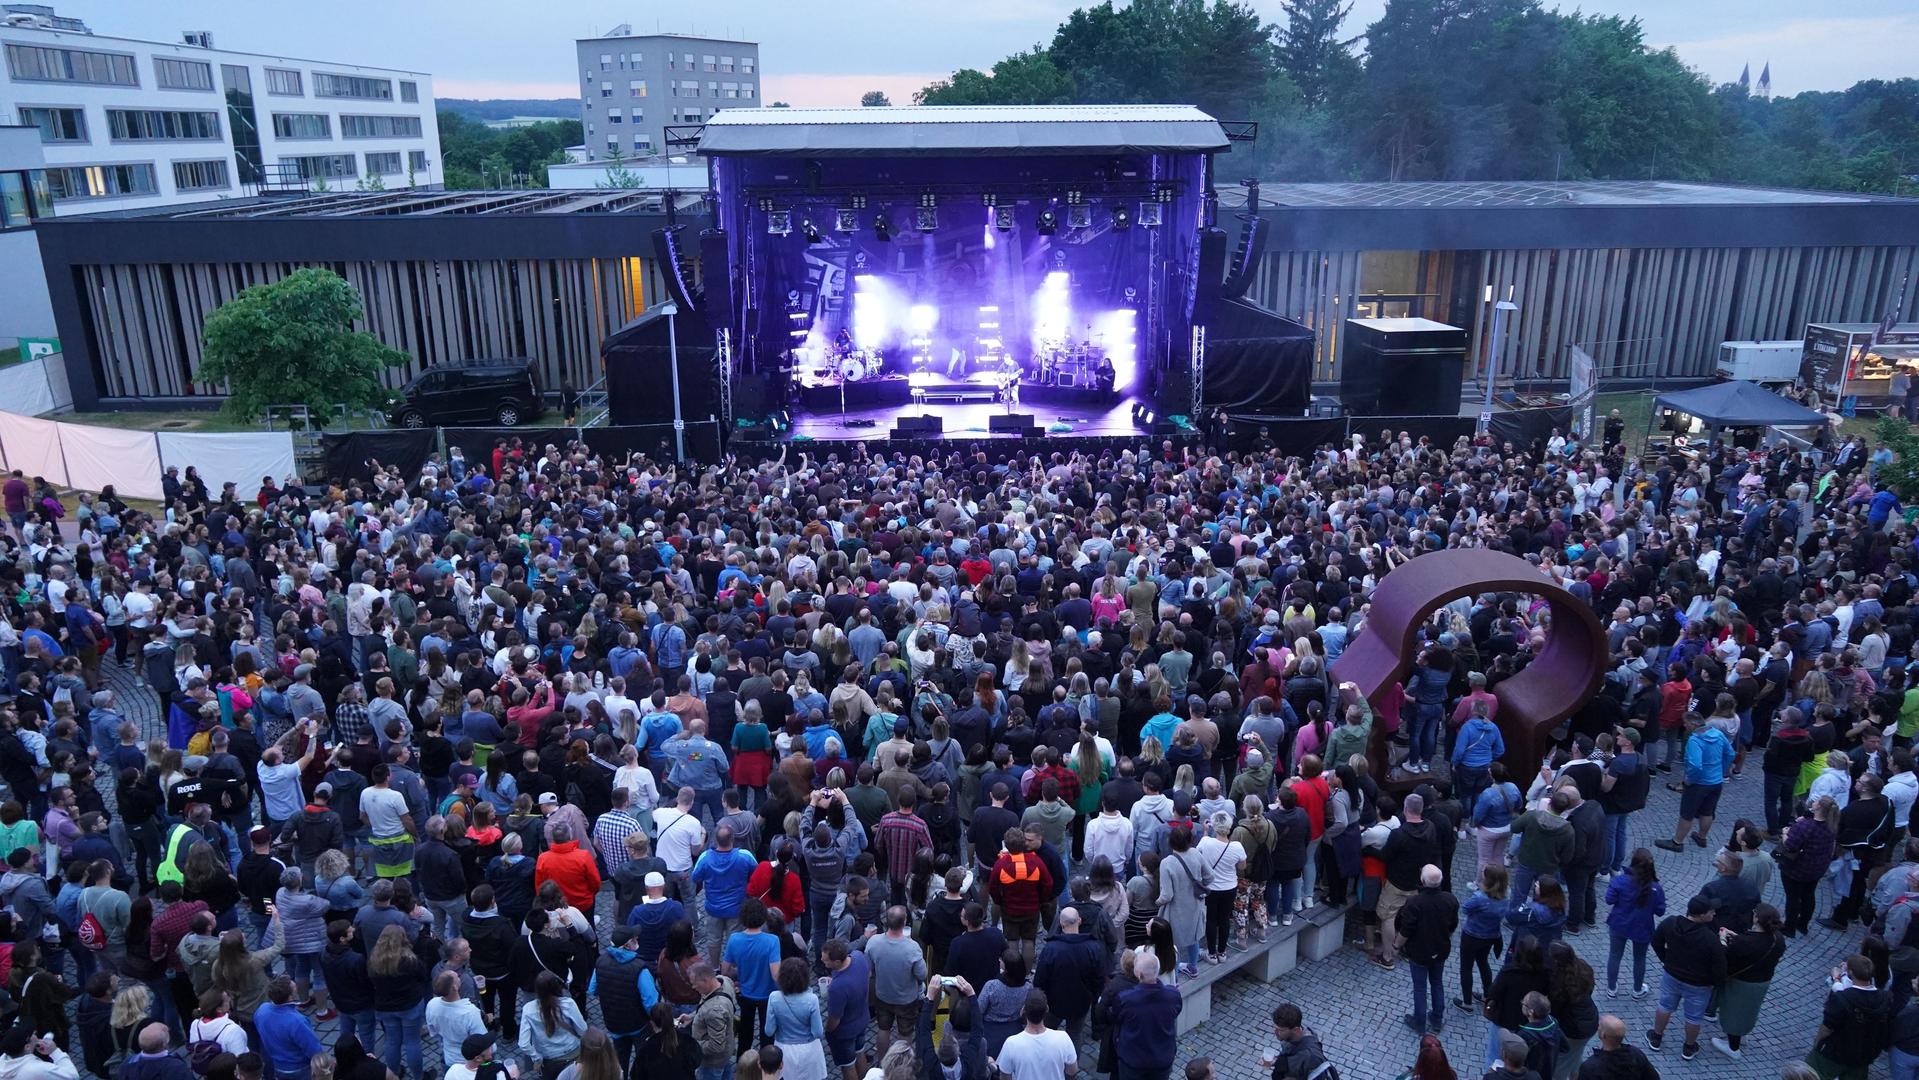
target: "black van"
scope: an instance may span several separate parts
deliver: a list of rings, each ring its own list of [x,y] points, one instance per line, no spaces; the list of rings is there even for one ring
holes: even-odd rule
[[[514,426],[531,421],[543,411],[543,400],[533,360],[526,358],[489,358],[431,367],[401,389],[401,398],[389,408],[389,419],[398,426],[413,428],[429,426],[466,424]]]

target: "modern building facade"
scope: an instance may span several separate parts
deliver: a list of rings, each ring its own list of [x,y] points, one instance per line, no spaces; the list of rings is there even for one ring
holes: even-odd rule
[[[0,123],[34,126],[40,133],[50,196],[58,213],[163,206],[245,196],[273,187],[330,188],[435,186],[443,179],[431,77],[423,73],[216,49],[208,31],[187,31],[178,44],[99,35],[41,5],[11,4],[0,8]]]
[[[57,335],[35,228],[40,221],[53,215],[53,204],[48,191],[38,131],[30,127],[0,126],[0,348],[11,347],[18,338],[50,338]]]
[[[750,42],[674,34],[634,35],[624,23],[603,36],[576,40],[576,48],[586,155],[591,160],[644,157],[669,153],[690,153],[691,147],[669,147],[666,128],[676,125],[697,125],[723,108],[761,106],[758,44]]]
[[[1482,184],[1267,185],[1259,205],[1271,238],[1248,295],[1317,331],[1315,380],[1338,381],[1345,320],[1357,317],[1425,317],[1470,330],[1469,380],[1484,361],[1490,303],[1510,297],[1518,307],[1499,359],[1499,378],[1564,380],[1574,344],[1596,356],[1604,381],[1710,379],[1721,341],[1801,338],[1808,322],[1876,322],[1897,304],[1905,274],[1919,259],[1919,200],[1639,181],[1631,184]],[[220,388],[193,382],[203,319],[240,289],[313,264],[337,269],[364,294],[368,329],[416,359],[396,381],[433,362],[497,355],[534,356],[548,385],[596,380],[600,341],[664,295],[650,236],[667,221],[660,192],[551,189],[547,191],[345,194],[64,218],[37,226],[76,408],[217,395]],[[676,219],[696,231],[708,223],[689,192]],[[1242,209],[1227,204],[1219,216],[1230,231]]]

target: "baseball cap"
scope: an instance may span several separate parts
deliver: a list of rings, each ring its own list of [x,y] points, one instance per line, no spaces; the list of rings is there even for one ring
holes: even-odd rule
[[[308,677],[315,673],[315,666],[311,664],[303,663],[296,666],[293,671],[293,675],[296,679]]]
[[[196,772],[204,769],[208,763],[207,757],[203,755],[189,755],[182,760],[182,767],[189,772]]]
[[[538,800],[539,805],[558,805],[559,801],[556,793],[548,791],[542,794]]]
[[[645,887],[649,888],[664,887],[666,883],[664,875],[657,871],[652,871],[645,876],[644,883]]]
[[[491,1033],[481,1033],[467,1036],[461,1044],[461,1051],[464,1058],[471,1059],[479,1056],[484,1053],[494,1045],[497,1037]]]
[[[258,842],[270,839],[272,835],[272,831],[268,828],[264,826],[257,826],[250,830],[248,835],[250,840],[257,843]]]
[[[333,786],[328,782],[324,781],[315,786],[315,797],[323,795],[330,798],[334,792]]]

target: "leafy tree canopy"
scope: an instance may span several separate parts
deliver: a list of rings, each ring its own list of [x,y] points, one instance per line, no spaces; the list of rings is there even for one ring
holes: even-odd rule
[[[546,166],[565,161],[564,147],[583,143],[583,127],[577,119],[548,121],[508,130],[496,130],[454,111],[442,109],[438,114],[445,182],[448,188],[469,189],[500,185],[500,176],[526,175],[534,187],[546,185]]]
[[[208,315],[203,328],[203,359],[194,377],[199,381],[227,384],[226,412],[238,420],[253,421],[271,405],[304,404],[323,417],[337,406],[367,408],[384,406],[390,394],[380,382],[381,369],[405,363],[408,355],[385,345],[371,334],[353,328],[364,312],[360,296],[343,278],[330,270],[304,267],[277,282],[249,287]]]
[[[887,107],[891,105],[891,101],[883,91],[874,90],[865,92],[862,96],[860,104],[865,107]]]

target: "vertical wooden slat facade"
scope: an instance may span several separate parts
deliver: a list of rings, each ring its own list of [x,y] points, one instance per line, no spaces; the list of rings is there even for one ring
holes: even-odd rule
[[[201,359],[201,330],[207,315],[248,286],[276,281],[307,265],[321,265],[340,273],[362,296],[365,312],[358,326],[412,358],[384,375],[396,388],[431,364],[489,356],[528,356],[538,360],[544,384],[586,386],[600,378],[599,349],[602,340],[640,314],[637,304],[665,293],[651,258],[453,261],[421,260],[305,264],[293,262],[105,265],[80,266],[97,347],[102,397],[127,398],[218,395],[222,388],[192,379]]]
[[[1570,248],[1436,252],[1455,273],[1423,275],[1420,288],[1440,294],[1417,314],[1449,322],[1455,311],[1475,343],[1469,377],[1482,364],[1490,328],[1486,289],[1498,300],[1510,295],[1519,308],[1508,324],[1499,364],[1502,375],[1552,380],[1568,378],[1569,345],[1580,344],[1595,356],[1604,378],[1682,379],[1710,377],[1722,340],[1800,339],[1808,322],[1875,322],[1896,302],[1902,281],[1919,264],[1919,247],[1884,247],[1718,248]],[[1376,289],[1362,278],[1361,251],[1276,251],[1266,254],[1251,290],[1252,299],[1317,331],[1314,380],[1339,379],[1340,331],[1355,302]]]

